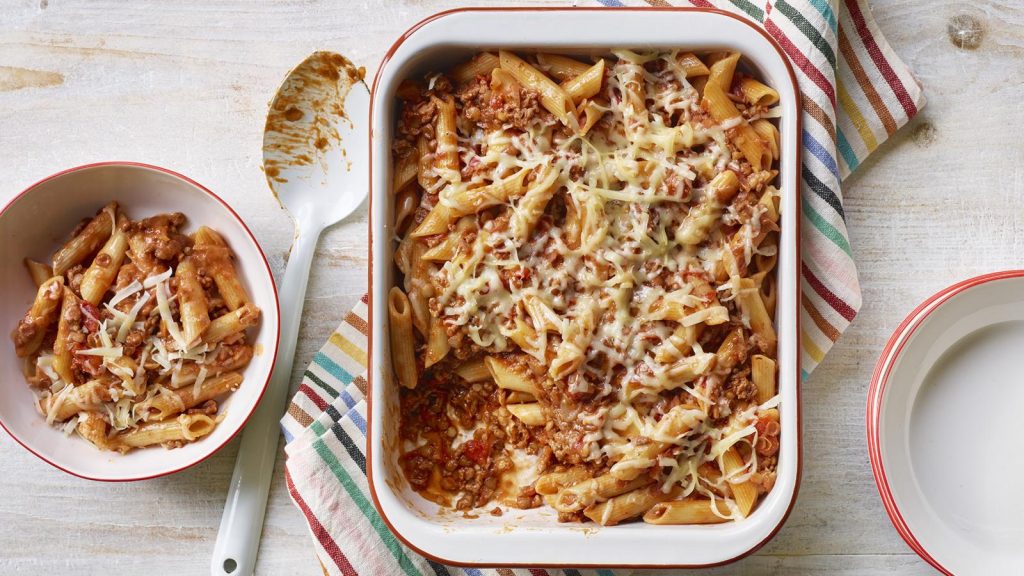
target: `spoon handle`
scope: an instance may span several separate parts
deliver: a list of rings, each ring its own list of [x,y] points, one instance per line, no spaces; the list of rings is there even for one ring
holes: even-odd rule
[[[322,228],[311,229],[303,222],[295,239],[279,290],[281,331],[278,352],[271,379],[259,406],[244,429],[211,562],[211,576],[248,576],[253,575],[266,508],[269,489],[273,474],[279,435],[279,421],[284,411],[290,382],[300,322],[313,255]]]

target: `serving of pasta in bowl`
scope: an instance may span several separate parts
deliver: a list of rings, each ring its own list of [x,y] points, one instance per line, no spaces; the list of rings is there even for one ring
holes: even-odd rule
[[[122,481],[149,478],[181,470],[213,454],[241,429],[263,394],[277,349],[278,311],[273,281],[261,249],[237,215],[213,193],[180,175],[151,166],[123,163],[89,165],[63,172],[31,186],[0,212],[0,263],[6,296],[0,304],[0,316],[8,327],[10,339],[3,348],[3,401],[0,405],[0,423],[23,446],[60,469],[89,479]]]
[[[797,325],[798,98],[789,64],[771,39],[739,19],[713,11],[562,11],[460,10],[427,20],[402,38],[385,60],[374,87],[371,212],[372,271],[371,406],[369,424],[369,477],[375,504],[394,533],[422,554],[449,563],[491,565],[696,566],[726,562],[755,550],[779,529],[795,499],[800,463]]]

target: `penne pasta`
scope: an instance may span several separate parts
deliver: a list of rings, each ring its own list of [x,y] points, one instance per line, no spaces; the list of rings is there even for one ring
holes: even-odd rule
[[[505,401],[505,405],[533,403],[538,400],[531,394],[519,391],[508,391]]]
[[[604,526],[612,526],[627,520],[642,516],[655,504],[670,499],[670,495],[663,492],[658,487],[641,488],[587,508],[583,513],[591,520]]]
[[[443,359],[448,353],[451,347],[448,340],[448,336],[441,320],[435,317],[430,319],[429,329],[427,337],[427,350],[424,359],[425,367],[429,367]]]
[[[125,230],[127,219],[122,215],[117,218],[117,224],[113,232],[83,275],[79,289],[82,299],[94,305],[98,304],[113,283],[119,269],[127,251],[128,243],[128,236]]]
[[[534,295],[530,295],[523,298],[523,304],[533,323],[539,330],[557,332],[561,333],[563,325],[561,318],[554,311],[540,296]]]
[[[524,424],[528,426],[542,426],[546,422],[542,407],[538,402],[532,402],[534,403],[514,404],[507,405],[506,407],[510,413]]]
[[[201,372],[205,373],[204,382],[206,378],[212,377],[227,372],[242,371],[248,364],[254,355],[253,346],[241,344],[230,347],[230,353],[222,356],[218,354],[201,365],[192,362],[183,364],[180,370],[174,371],[164,380],[159,380],[160,383],[175,389],[194,385],[198,379]]]
[[[411,236],[411,234],[407,234],[400,242],[394,253],[394,261],[396,266],[403,275],[408,275],[412,268],[412,260],[414,244],[416,244],[416,239]]]
[[[677,66],[683,71],[686,78],[689,78],[709,75],[710,71],[702,60],[692,53],[678,53],[675,59]]]
[[[178,264],[175,274],[178,284],[177,294],[182,324],[182,331],[186,347],[191,348],[198,345],[203,334],[211,324],[206,295],[200,283],[198,271],[192,259],[187,257]]]
[[[739,180],[735,172],[728,170],[720,173],[708,184],[701,202],[690,210],[681,224],[676,239],[686,245],[697,245],[704,241],[708,232],[721,216],[725,205],[735,196],[739,189]]]
[[[470,361],[461,364],[455,369],[455,373],[464,380],[469,383],[475,383],[492,379],[490,371],[486,365],[484,357],[478,357]]]
[[[550,167],[545,167],[539,172],[534,180],[527,188],[512,215],[511,224],[514,238],[518,241],[524,241],[532,232],[538,220],[543,213],[555,191],[555,186],[558,176],[558,171]]]
[[[82,230],[61,247],[54,255],[52,268],[55,275],[62,275],[73,266],[81,263],[87,258],[95,253],[111,235],[116,221],[117,203],[111,202],[99,211]]]
[[[458,249],[459,239],[456,234],[448,234],[442,242],[426,250],[421,256],[422,260],[433,262],[446,262],[452,260],[455,256]]]
[[[709,79],[703,90],[703,102],[715,120],[721,124],[735,124],[735,143],[740,152],[754,170],[758,171],[771,164],[771,152],[768,145],[741,115],[728,96],[736,66],[739,59],[739,53],[733,53],[711,65]]]
[[[437,108],[437,118],[435,128],[437,147],[434,161],[436,173],[449,182],[456,183],[461,181],[456,128],[456,110],[453,98],[449,95],[445,100],[434,98],[434,103]]]
[[[62,285],[62,298],[57,331],[54,343],[53,358],[52,364],[54,372],[67,384],[76,384],[78,380],[72,369],[73,350],[72,333],[78,331],[81,315],[81,311],[79,301],[70,288]]]
[[[688,499],[655,503],[643,516],[643,521],[650,524],[665,525],[696,524],[714,524],[726,522],[731,520],[731,514],[721,501],[698,498],[686,498]],[[717,514],[713,506],[718,510]]]
[[[722,454],[722,470],[731,489],[732,493],[741,514],[745,517],[749,515],[758,496],[756,487],[748,480],[739,480],[738,477],[742,475],[746,465],[734,446]]]
[[[186,387],[176,390],[164,388],[155,396],[138,404],[139,409],[144,421],[161,421],[236,389],[242,383],[242,376],[236,372],[228,372],[212,378],[205,379],[196,391],[194,387]]]
[[[584,115],[583,122],[579,132],[581,136],[586,136],[601,118],[605,113],[605,109],[594,102],[590,101],[584,101],[580,107]]]
[[[18,323],[11,336],[15,346],[15,354],[20,358],[28,357],[37,351],[41,345],[48,329],[58,320],[62,306],[64,291],[63,277],[57,276],[44,281],[39,287],[32,304],[25,316]]]
[[[499,66],[499,60],[497,55],[489,52],[481,52],[470,60],[456,67],[452,71],[452,76],[455,81],[460,84],[465,84],[472,81],[479,76],[489,76],[493,70]]]
[[[37,287],[41,286],[45,282],[49,279],[54,276],[52,268],[48,265],[26,257],[23,262],[30,276]]]
[[[592,478],[591,472],[584,467],[580,466],[576,466],[563,471],[553,472],[544,474],[538,477],[534,484],[535,491],[539,494],[547,496],[552,496],[556,494],[564,488],[574,485],[578,483]],[[553,499],[552,508],[554,503]]]
[[[742,363],[746,358],[746,341],[742,328],[735,328],[724,338],[715,354],[717,367],[724,371],[730,371],[736,366]]]
[[[769,316],[759,291],[750,278],[744,278],[739,281],[740,289],[737,300],[744,313],[749,319],[750,328],[760,340],[764,350],[774,352],[777,341],[777,337],[772,320]]]
[[[420,203],[420,195],[414,187],[410,186],[406,186],[398,191],[395,203],[395,209],[394,230],[400,234],[404,232],[407,223],[410,223]]]
[[[143,425],[133,431],[117,435],[111,442],[130,448],[134,448],[178,442],[192,442],[210,434],[216,426],[216,422],[209,416],[202,414],[182,414],[175,418]]]
[[[392,287],[389,293],[388,302],[388,310],[392,361],[399,383],[406,388],[416,388],[418,374],[415,356],[411,309],[407,296],[397,287]]]
[[[78,434],[91,443],[97,448],[103,450],[111,450],[111,445],[108,436],[109,425],[100,415],[94,412],[84,412],[80,418],[76,426],[76,430]]]
[[[478,212],[484,209],[504,203],[523,194],[524,187],[523,183],[528,171],[522,169],[506,178],[482,187],[468,189],[461,187],[452,189],[447,200],[442,200],[432,208],[420,225],[409,234],[415,238],[424,237],[446,232],[453,221],[460,217]]]
[[[557,54],[541,53],[536,56],[539,65],[547,74],[559,81],[566,81],[584,73],[590,68],[590,65],[573,58]]]
[[[484,360],[493,380],[500,388],[528,393],[536,396],[539,390],[535,376],[528,371],[523,363],[507,357],[488,356]]]
[[[204,226],[198,229],[194,235],[195,246],[193,250],[198,266],[202,268],[206,274],[212,277],[229,310],[235,310],[251,300],[242,284],[232,261],[232,254],[222,237],[216,231]]]
[[[453,216],[457,217],[478,212],[483,209],[501,204],[513,198],[519,197],[524,192],[524,180],[528,172],[526,169],[522,169],[509,176],[486,186],[475,188],[462,188],[452,189],[448,199],[449,205],[449,213]]]
[[[458,217],[451,208],[445,204],[439,203],[433,206],[433,207],[421,223],[407,235],[409,238],[413,239],[445,233],[447,233],[450,224],[454,219]]]
[[[591,66],[581,73],[570,79],[563,82],[560,86],[574,104],[578,104],[585,99],[592,98],[600,92],[605,72],[605,60],[599,59],[597,63]]]
[[[66,392],[57,394],[43,400],[42,405],[43,411],[47,416],[48,422],[61,422],[65,421],[81,412],[88,412],[98,409],[108,396],[105,384],[98,380],[91,380],[79,386],[68,385]]]
[[[593,504],[637,489],[651,483],[650,479],[642,477],[628,480],[623,480],[616,478],[609,473],[575,483],[560,490],[557,494],[553,504],[554,508],[561,512],[573,512],[584,509]]]
[[[537,92],[543,106],[564,124],[568,125],[573,117],[571,99],[560,86],[535,68],[511,52],[500,50],[499,55],[500,67],[508,72],[522,85]]]
[[[218,343],[247,329],[258,324],[260,313],[259,308],[252,304],[246,303],[240,307],[224,314],[210,321],[202,337],[203,341],[210,344]]]
[[[591,342],[596,325],[596,315],[594,303],[591,298],[581,298],[577,307],[577,314],[568,325],[562,336],[562,340],[550,365],[548,373],[550,377],[557,379],[564,378],[576,371],[583,362],[585,352]]]
[[[768,357],[763,355],[757,354],[752,357],[751,362],[751,374],[752,380],[757,388],[757,400],[758,404],[764,404],[773,398],[776,394],[776,366],[775,361]]]
[[[655,463],[654,459],[666,446],[668,441],[673,441],[700,424],[705,415],[699,410],[682,405],[673,408],[657,422],[651,435],[642,442],[634,442],[622,458],[611,467],[610,474],[620,480],[633,480]]]
[[[750,77],[745,77],[737,82],[740,92],[747,103],[754,106],[771,106],[779,102],[779,95],[777,91],[755,79]]]
[[[432,190],[437,182],[438,178],[434,165],[436,154],[426,137],[421,135],[417,140],[417,149],[419,162],[417,178],[417,182],[423,190]]]
[[[778,129],[773,123],[765,119],[758,119],[751,124],[755,132],[763,141],[767,143],[772,160],[779,160],[780,149],[779,147],[780,137]]]
[[[419,171],[419,152],[417,148],[413,148],[410,153],[399,158],[393,172],[394,174],[392,186],[392,193],[397,194],[407,187],[417,179]]]

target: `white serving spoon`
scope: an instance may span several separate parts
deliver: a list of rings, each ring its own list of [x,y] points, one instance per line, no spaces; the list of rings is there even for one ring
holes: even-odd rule
[[[271,190],[295,221],[295,238],[279,290],[281,329],[277,360],[263,400],[244,430],[211,563],[212,576],[246,576],[253,575],[274,465],[279,434],[279,421],[285,410],[302,310],[314,251],[322,231],[346,217],[362,204],[368,193],[368,157],[369,92],[355,67],[344,57],[330,52],[316,52],[293,69],[280,87],[268,113],[263,146],[264,167]]]

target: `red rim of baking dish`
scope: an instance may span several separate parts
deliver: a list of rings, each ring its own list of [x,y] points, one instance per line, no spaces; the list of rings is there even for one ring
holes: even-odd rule
[[[893,368],[905,346],[928,317],[945,302],[968,289],[998,280],[1024,277],[1024,270],[1009,270],[977,276],[952,285],[936,293],[917,306],[897,327],[883,349],[875,368],[868,392],[866,415],[866,427],[869,459],[880,497],[891,522],[899,534],[912,550],[936,569],[949,576],[954,574],[938,562],[917,539],[903,517],[896,503],[888,481],[881,455],[881,443],[879,428],[882,399]]]
[[[259,243],[244,221],[232,207],[219,196],[198,182],[178,172],[155,165],[130,161],[104,161],[77,166],[60,171],[35,182],[16,195],[0,209],[0,218],[16,202],[42,184],[70,173],[101,167],[132,167],[148,169],[169,175],[193,186],[219,202],[235,219],[241,226],[257,249],[269,278],[273,294],[275,316],[278,320],[277,325],[277,332],[274,336],[273,352],[270,362],[271,368],[276,364],[280,335],[280,309],[277,289],[269,263]],[[101,482],[132,482],[162,477],[177,473],[197,465],[206,460],[218,452],[242,430],[252,416],[266,392],[273,370],[271,369],[250,412],[246,415],[238,429],[213,450],[196,461],[176,469],[151,475],[128,478],[98,478],[78,473],[65,468],[38,453],[27,445],[0,420],[0,427],[21,446],[34,455],[48,464],[70,475],[84,479]]]
[[[802,403],[800,390],[801,378],[801,356],[799,345],[796,350],[795,372],[796,392],[796,451],[797,465],[793,493],[781,520],[766,537],[748,550],[723,561],[700,564],[566,564],[482,563],[460,562],[438,557],[419,548],[397,531],[382,510],[371,473],[367,470],[369,490],[375,508],[390,532],[406,546],[421,556],[442,564],[464,567],[521,568],[611,568],[656,569],[701,568],[730,564],[754,553],[775,537],[789,518],[798,496],[802,474]],[[370,124],[372,130],[375,111],[374,99],[384,68],[398,49],[408,38],[422,27],[437,19],[456,13],[489,12],[613,11],[624,12],[658,11],[669,12],[700,12],[717,14],[740,21],[765,38],[776,51],[786,68],[795,94],[801,94],[792,63],[777,41],[763,29],[750,20],[736,14],[714,8],[692,7],[567,7],[478,7],[451,9],[428,16],[402,33],[387,51],[378,67],[371,89]],[[367,356],[372,359],[374,322],[373,311],[374,284],[373,231],[370,225],[368,231],[369,266],[368,271],[368,345]],[[372,404],[373,366],[367,371],[367,441],[366,454],[368,466],[372,465],[372,428],[374,423]],[[802,209],[800,202],[796,202],[797,212],[790,225],[796,227],[795,259],[798,264],[801,259],[800,245]],[[368,141],[369,153],[370,187],[368,197],[369,214],[373,213],[374,194],[373,185],[373,138]],[[799,195],[800,185],[799,169],[802,147],[798,145],[795,153],[792,190]],[[802,128],[802,107],[798,97],[796,103],[795,133],[800,135]],[[801,293],[800,267],[796,266],[795,290],[798,307]],[[795,321],[796,335],[801,334],[799,309]]]

